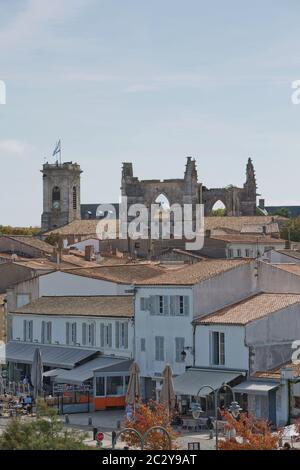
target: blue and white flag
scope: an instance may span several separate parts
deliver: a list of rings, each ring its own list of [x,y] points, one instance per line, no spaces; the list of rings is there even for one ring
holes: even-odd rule
[[[56,154],[61,152],[61,140],[59,140],[56,145],[52,155],[53,156],[57,155]]]

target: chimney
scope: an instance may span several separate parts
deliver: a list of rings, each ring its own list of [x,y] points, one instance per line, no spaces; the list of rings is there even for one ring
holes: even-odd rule
[[[92,260],[94,253],[94,249],[93,245],[87,245],[85,248],[85,260],[88,261],[92,261]]]

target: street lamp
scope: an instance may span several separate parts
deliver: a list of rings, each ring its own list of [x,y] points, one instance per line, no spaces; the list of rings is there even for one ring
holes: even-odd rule
[[[234,418],[238,418],[239,414],[242,409],[236,401],[232,401],[229,407],[229,410],[232,415]]]
[[[201,413],[203,413],[203,410],[200,404],[196,403],[194,405],[193,403],[191,407],[192,409],[192,414],[193,418],[197,420],[198,419],[200,418]]]

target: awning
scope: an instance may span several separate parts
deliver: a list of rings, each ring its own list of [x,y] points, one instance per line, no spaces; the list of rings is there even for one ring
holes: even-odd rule
[[[66,369],[55,368],[57,369],[52,369],[43,373],[43,377],[55,377],[61,373],[66,371],[64,370]]]
[[[120,359],[102,356],[87,362],[86,363],[71,370],[66,371],[62,371],[59,375],[56,376],[55,381],[56,383],[75,384],[81,384],[90,379],[96,374],[102,370],[108,373],[109,371],[114,372],[128,372],[131,362],[126,359]]]
[[[266,395],[272,390],[274,390],[278,388],[280,384],[275,382],[265,381],[254,381],[248,380],[250,381],[245,381],[240,384],[233,387],[234,392],[239,393],[251,394],[258,395]]]
[[[204,388],[205,385],[210,385],[215,391],[224,383],[229,383],[233,380],[243,374],[240,372],[225,371],[221,371],[210,369],[209,370],[203,369],[188,369],[184,374],[178,376],[173,379],[174,387],[176,395],[185,395],[196,396],[200,388],[203,387],[203,388],[199,394],[199,396],[206,396],[213,392],[208,388]]]
[[[48,345],[43,345],[36,343],[29,343],[12,341],[7,343],[5,348],[6,362],[11,362],[28,364],[32,364],[35,349],[38,347],[41,351],[43,365],[50,367],[71,369],[81,362],[98,354],[98,350],[79,348]]]

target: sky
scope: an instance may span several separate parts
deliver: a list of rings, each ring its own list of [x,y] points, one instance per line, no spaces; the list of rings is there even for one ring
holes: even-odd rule
[[[252,156],[256,171],[259,192],[269,205],[299,205],[300,105],[291,103],[292,82],[300,79],[300,0],[253,0],[249,2],[234,0],[73,0],[0,0],[0,80],[6,84],[6,104],[0,104],[0,223],[18,226],[39,225],[42,208],[42,177],[40,171],[44,162],[54,160],[51,156],[57,140],[62,139],[62,160],[79,162],[83,170],[81,185],[81,203],[118,202],[122,161],[133,161],[135,176],[142,178],[183,178],[186,155],[196,157],[199,181],[209,188],[244,184],[247,159]]]

